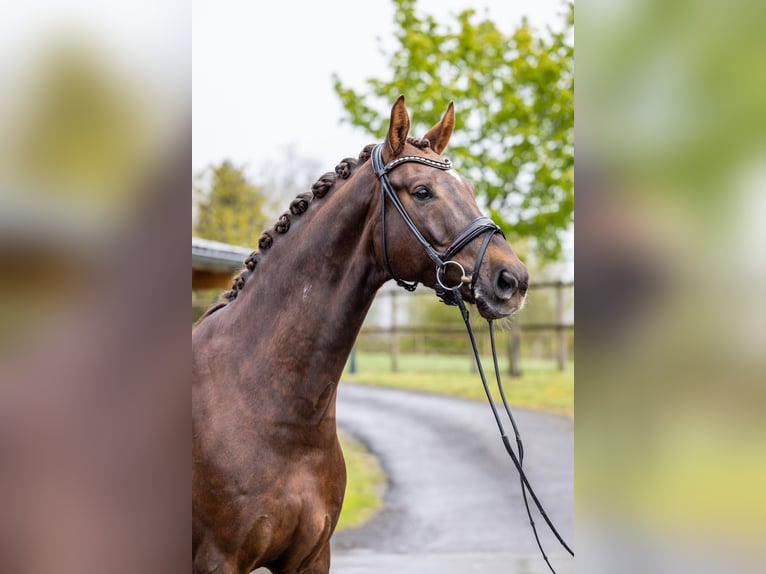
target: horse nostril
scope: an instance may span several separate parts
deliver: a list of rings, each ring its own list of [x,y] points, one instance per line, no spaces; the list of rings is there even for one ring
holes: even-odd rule
[[[497,293],[498,297],[506,299],[510,298],[518,287],[518,280],[508,270],[503,270],[498,274],[497,285]]]

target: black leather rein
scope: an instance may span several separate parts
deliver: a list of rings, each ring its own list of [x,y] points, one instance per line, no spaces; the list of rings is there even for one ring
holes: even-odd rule
[[[468,284],[475,301],[475,286],[483,258],[492,236],[497,232],[504,237],[502,230],[489,218],[482,216],[472,221],[457,235],[448,248],[441,252],[437,251],[421,233],[411,218],[391,185],[387,173],[403,163],[414,162],[445,171],[453,168],[450,160],[440,161],[416,155],[402,156],[384,165],[382,154],[383,144],[378,144],[371,152],[373,170],[381,183],[382,203],[382,246],[385,264],[389,273],[398,285],[409,291],[414,291],[418,282],[409,283],[398,278],[393,271],[389,260],[386,237],[386,203],[390,200],[408,227],[436,266],[436,294],[445,303],[459,308],[468,333],[477,366],[486,395],[504,444],[519,474],[521,488],[526,509],[539,549],[550,570],[556,574],[542,547],[530,509],[527,492],[552,532],[564,548],[574,557],[573,552],[555,528],[531,486],[522,468],[524,452],[519,430],[507,402],[498,367],[493,321],[488,321],[496,382],[506,412],[514,430],[518,452],[518,456],[514,451],[503,425],[490,391],[481,361],[478,348],[469,318],[469,314],[460,291],[463,284]],[[482,235],[484,239],[480,248],[470,277],[466,276],[463,266],[451,258],[467,245]],[[445,273],[449,265],[455,265],[462,276],[456,285],[445,284]]]

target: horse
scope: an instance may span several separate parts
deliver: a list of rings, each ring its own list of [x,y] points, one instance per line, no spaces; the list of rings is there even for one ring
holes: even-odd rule
[[[330,566],[330,540],[341,512],[346,482],[346,468],[336,430],[336,394],[344,366],[377,290],[390,279],[411,290],[417,282],[448,296],[457,292],[487,320],[509,316],[524,304],[529,274],[493,222],[481,215],[472,186],[443,156],[456,123],[452,101],[443,116],[422,138],[409,137],[410,117],[401,95],[392,106],[385,142],[366,146],[357,158],[344,158],[333,172],[323,174],[308,193],[299,195],[271,229],[263,233],[224,301],[210,308],[197,322],[192,331],[192,569],[194,573],[243,574],[263,566],[275,574],[328,574]]]

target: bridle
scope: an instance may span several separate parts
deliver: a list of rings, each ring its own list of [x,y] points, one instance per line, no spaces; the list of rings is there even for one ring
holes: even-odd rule
[[[410,162],[419,163],[444,171],[452,169],[452,162],[448,159],[441,161],[416,155],[409,155],[396,158],[387,164],[383,163],[382,152],[383,144],[378,144],[371,152],[373,170],[380,181],[382,194],[381,209],[382,248],[384,261],[388,272],[398,285],[408,291],[415,291],[418,282],[409,283],[397,277],[391,268],[386,237],[386,206],[388,200],[394,206],[436,267],[436,276],[437,284],[434,289],[441,300],[448,304],[456,304],[455,297],[462,285],[467,283],[473,295],[480,266],[491,238],[496,232],[504,237],[502,230],[490,219],[484,216],[476,218],[463,229],[443,252],[437,251],[421,233],[407,212],[389,180],[388,173],[400,165]],[[482,234],[486,234],[477,257],[471,277],[467,276],[463,267],[460,263],[452,259],[459,251]],[[455,266],[460,273],[460,281],[454,285],[446,284],[446,271],[450,265]]]
[[[398,285],[408,291],[415,291],[418,282],[409,283],[397,277],[391,268],[386,239],[386,205],[389,200],[399,213],[407,226],[436,266],[436,276],[437,284],[434,289],[438,297],[445,303],[459,308],[468,333],[475,359],[486,395],[504,444],[519,474],[521,488],[526,509],[534,535],[541,553],[551,571],[555,573],[541,544],[527,497],[528,492],[547,524],[562,546],[574,557],[573,552],[555,528],[531,486],[522,468],[524,452],[519,430],[509,407],[499,373],[493,323],[488,321],[495,376],[502,403],[514,430],[517,446],[518,456],[514,450],[506,433],[490,390],[481,361],[477,344],[469,319],[469,313],[459,289],[467,283],[475,301],[475,287],[485,252],[492,237],[498,232],[505,239],[502,230],[490,219],[484,216],[475,219],[464,228],[444,251],[438,252],[417,228],[389,181],[388,174],[399,165],[410,162],[418,163],[445,171],[453,168],[450,159],[440,161],[416,155],[409,155],[396,158],[385,165],[382,155],[383,144],[378,144],[373,149],[371,155],[373,169],[380,182],[381,192],[381,226],[383,258],[388,272]],[[470,277],[466,275],[463,265],[451,258],[468,244],[483,235],[484,236]],[[453,285],[446,283],[446,270],[452,264],[460,273],[460,281]]]

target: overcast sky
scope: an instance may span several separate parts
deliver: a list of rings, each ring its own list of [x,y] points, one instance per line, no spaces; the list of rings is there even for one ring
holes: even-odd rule
[[[273,2],[253,0],[192,0],[192,47],[193,167],[195,171],[228,158],[256,173],[262,164],[282,161],[288,146],[293,145],[300,155],[316,160],[323,171],[331,168],[343,157],[357,154],[371,139],[360,130],[339,122],[344,112],[332,88],[332,73],[337,73],[344,82],[360,90],[368,77],[387,78],[386,59],[380,52],[380,46],[393,47],[393,3],[389,0],[280,0]],[[22,4],[5,2],[0,9],[0,84],[17,86],[26,72],[33,69],[37,52],[69,31],[86,40],[122,74],[129,73],[157,103],[173,107],[163,115],[184,114],[176,102],[188,98],[189,74],[188,13],[183,0],[106,3],[96,0],[69,0],[60,3],[47,0],[28,0]],[[485,10],[503,31],[510,32],[525,15],[538,30],[550,25],[560,27],[565,0],[419,0],[419,9],[444,21],[465,8],[474,7],[481,15]],[[411,113],[416,114],[418,102],[408,99]],[[0,112],[11,112],[6,104]]]
[[[368,77],[387,78],[386,59],[380,54],[379,45],[392,46],[393,6],[391,0],[324,0],[320,2],[289,0],[262,2],[239,0],[211,1],[193,0],[193,166],[196,171],[227,158],[247,166],[250,173],[257,173],[264,163],[280,161],[290,144],[304,157],[316,159],[322,171],[329,170],[343,157],[356,155],[372,138],[356,128],[340,123],[342,108],[332,88],[332,74],[337,73],[344,82],[358,89]],[[501,29],[509,33],[525,14],[540,30],[549,25],[560,27],[562,0],[419,0],[420,9],[447,21],[450,14],[472,6],[481,13],[485,9]],[[417,102],[410,99],[408,103],[412,115],[417,113]]]

